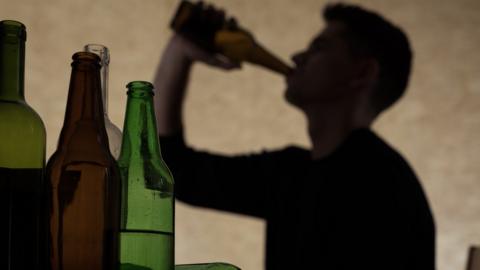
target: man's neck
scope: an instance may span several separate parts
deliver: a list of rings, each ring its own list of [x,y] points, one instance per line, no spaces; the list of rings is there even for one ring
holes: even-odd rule
[[[344,141],[353,130],[361,128],[369,128],[373,120],[374,119],[354,110],[343,110],[338,108],[348,108],[348,106],[342,106],[338,105],[315,106],[314,108],[305,110],[308,123],[308,132],[312,145],[312,159],[321,159],[333,153]]]

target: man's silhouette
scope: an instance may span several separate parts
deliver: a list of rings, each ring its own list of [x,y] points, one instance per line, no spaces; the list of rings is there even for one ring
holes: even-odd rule
[[[373,121],[402,96],[407,86],[411,65],[411,52],[407,38],[401,30],[377,14],[352,5],[333,4],[324,9],[325,28],[311,43],[308,48],[292,57],[297,67],[287,78],[286,100],[305,113],[312,149],[304,149],[292,146],[279,150],[239,156],[217,155],[195,150],[185,145],[182,133],[182,104],[190,70],[195,61],[226,69],[236,68],[235,64],[201,50],[180,36],[173,36],[164,53],[155,78],[157,121],[164,156],[176,179],[176,197],[190,204],[264,218],[267,224],[266,269],[382,269],[435,270],[435,231],[433,218],[421,185],[405,160],[370,129]]]

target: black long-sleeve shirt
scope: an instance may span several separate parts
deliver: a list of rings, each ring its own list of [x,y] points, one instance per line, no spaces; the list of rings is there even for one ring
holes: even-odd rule
[[[290,147],[280,150],[240,156],[226,156],[197,151],[185,145],[182,134],[161,138],[162,153],[175,178],[176,197],[189,204],[264,218],[267,224],[266,259],[266,270],[293,269],[349,270],[353,269],[386,270],[435,270],[435,230],[433,218],[425,195],[419,182],[410,167],[399,154],[368,129],[360,129],[351,133],[345,141],[328,157],[313,161],[309,151],[296,147]]]

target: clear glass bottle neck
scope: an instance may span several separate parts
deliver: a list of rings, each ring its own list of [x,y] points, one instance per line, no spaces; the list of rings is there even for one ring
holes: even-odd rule
[[[0,100],[15,101],[24,101],[24,76],[25,54],[25,40],[18,36],[3,34],[5,33],[0,33],[1,36],[0,41]]]
[[[98,44],[88,44],[83,47],[85,51],[94,53],[99,56],[101,60],[100,64],[101,64],[100,74],[102,94],[103,107],[104,111],[105,119],[108,120],[108,88],[109,68],[110,56],[108,47]]]

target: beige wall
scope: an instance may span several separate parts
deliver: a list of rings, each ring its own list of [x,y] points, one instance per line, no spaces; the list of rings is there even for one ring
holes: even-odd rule
[[[480,37],[480,0],[388,0],[366,0],[357,2],[379,11],[406,29],[412,42],[416,58],[409,92],[402,102],[383,115],[374,128],[406,156],[418,173],[429,196],[436,217],[438,230],[438,270],[464,269],[467,247],[471,244],[480,244],[480,170],[476,166],[480,161]],[[27,25],[26,99],[44,119],[48,134],[48,157],[53,152],[63,120],[70,70],[70,57],[86,43],[95,42],[105,44],[111,49],[110,114],[113,121],[122,128],[125,103],[125,84],[133,79],[150,80],[161,52],[170,34],[167,25],[177,2],[173,0],[104,0],[100,1],[48,0],[0,0],[0,19],[17,19]],[[265,71],[245,65],[242,71],[227,73],[198,65],[193,74],[186,112],[187,137],[190,142],[199,147],[229,153],[234,153],[280,147],[290,143],[308,145],[302,116],[283,101],[282,95],[284,84],[282,78]],[[177,203],[177,262],[229,261],[248,270],[260,270],[263,262],[263,223],[257,220],[196,209]],[[233,0],[213,1],[237,16],[242,24],[252,30],[261,42],[286,59],[293,52],[304,47],[311,37],[322,25],[318,11],[325,1],[261,0],[257,1]],[[354,252],[363,243],[350,243],[348,249]]]

